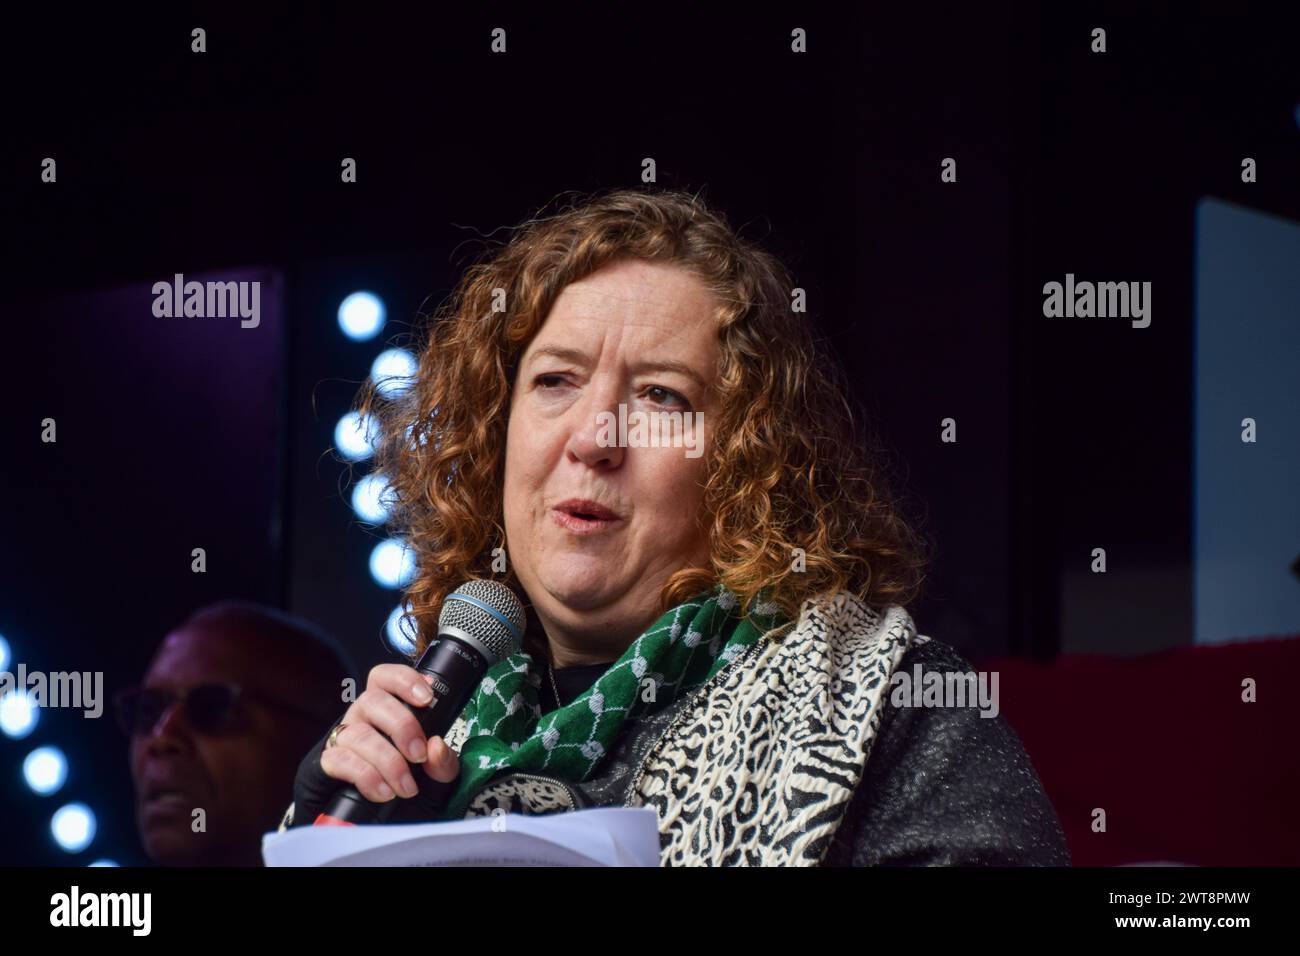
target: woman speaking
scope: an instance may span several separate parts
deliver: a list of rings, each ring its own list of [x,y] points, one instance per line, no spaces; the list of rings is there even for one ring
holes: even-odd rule
[[[303,759],[284,826],[309,823],[344,780],[374,802],[396,801],[391,819],[453,819],[498,811],[538,813],[605,805],[649,806],[658,811],[662,865],[1069,864],[1060,826],[1018,738],[1003,720],[967,706],[918,706],[912,693],[895,694],[902,677],[970,672],[970,664],[944,644],[918,635],[907,609],[923,580],[928,546],[896,510],[874,445],[857,427],[843,378],[793,304],[793,283],[779,261],[739,237],[695,197],[677,192],[614,191],[523,224],[496,253],[468,270],[427,335],[413,387],[393,401],[369,386],[359,403],[377,427],[376,471],[389,481],[393,519],[415,551],[418,570],[406,596],[424,651],[446,596],[469,578],[493,578],[515,589],[528,609],[523,649],[493,664],[445,739],[425,738],[408,705],[424,704],[425,682],[412,666],[381,663],[331,733]],[[418,799],[411,763],[446,789],[436,811]]]

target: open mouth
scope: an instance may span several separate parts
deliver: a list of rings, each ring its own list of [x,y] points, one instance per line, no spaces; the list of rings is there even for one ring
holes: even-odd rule
[[[553,509],[553,514],[557,523],[569,530],[579,534],[590,533],[615,526],[622,520],[621,516],[609,509],[591,500],[574,500],[564,501]]]
[[[187,793],[179,788],[163,785],[153,785],[145,790],[145,804],[166,803],[189,804],[193,802]]]

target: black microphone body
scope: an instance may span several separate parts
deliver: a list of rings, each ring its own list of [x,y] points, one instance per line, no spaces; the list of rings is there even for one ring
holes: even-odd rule
[[[431,689],[434,698],[429,705],[422,707],[407,706],[415,714],[426,739],[432,736],[444,736],[462,710],[481,680],[490,663],[478,649],[452,635],[443,635],[426,649],[416,668],[419,672],[432,677]],[[388,804],[369,801],[352,785],[346,785],[336,796],[316,822],[320,824],[358,824],[375,822]],[[413,769],[413,776],[422,788],[428,778],[420,764],[408,761]]]
[[[406,705],[414,713],[426,738],[446,735],[491,665],[520,649],[525,620],[522,607],[511,589],[492,580],[471,580],[447,596],[439,617],[437,639],[426,648],[415,670],[431,678],[432,701],[426,706]],[[377,822],[390,815],[399,798],[383,803],[369,802],[354,786],[345,784],[313,823],[317,825],[350,825]],[[409,762],[424,801],[436,812],[441,809],[453,785],[432,780],[418,763]]]

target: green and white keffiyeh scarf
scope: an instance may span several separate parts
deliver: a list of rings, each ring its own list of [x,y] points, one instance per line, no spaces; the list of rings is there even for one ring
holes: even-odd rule
[[[759,595],[743,615],[735,594],[719,585],[666,612],[628,647],[624,654],[586,691],[569,704],[542,715],[539,696],[544,666],[539,667],[528,653],[516,653],[490,667],[462,713],[467,735],[460,750],[461,772],[440,819],[461,819],[470,800],[487,781],[506,771],[533,772],[573,782],[585,781],[612,747],[629,717],[641,717],[662,709],[684,693],[699,687],[786,618],[779,607]]]

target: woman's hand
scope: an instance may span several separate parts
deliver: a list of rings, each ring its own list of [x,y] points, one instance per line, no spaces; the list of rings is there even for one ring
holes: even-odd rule
[[[396,795],[409,798],[417,795],[418,789],[408,761],[422,764],[424,772],[433,780],[447,784],[456,779],[460,771],[459,757],[438,735],[426,739],[416,718],[406,704],[423,707],[432,700],[428,679],[411,666],[396,664],[379,664],[369,672],[366,689],[348,709],[340,722],[347,726],[337,734],[335,746],[325,748],[320,755],[320,768],[331,777],[353,784],[366,799],[378,803],[388,802]]]

